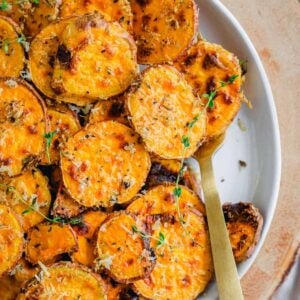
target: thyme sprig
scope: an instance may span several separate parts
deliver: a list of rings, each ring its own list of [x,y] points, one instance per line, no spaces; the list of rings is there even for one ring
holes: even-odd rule
[[[8,54],[10,49],[10,45],[14,43],[17,43],[23,46],[26,52],[30,51],[29,50],[29,42],[28,42],[26,37],[22,34],[21,35],[14,39],[8,39],[0,40],[0,48],[2,48],[5,54]],[[0,5],[0,11],[1,9],[1,3]]]
[[[159,232],[159,238],[154,237],[151,235],[146,234],[145,232],[141,231],[134,225],[133,224],[132,229],[133,233],[135,233],[139,235],[142,239],[151,239],[156,241],[156,248],[159,248],[163,246],[163,245],[167,245],[169,246],[171,245],[166,242],[166,236],[161,232]]]
[[[175,200],[176,207],[179,220],[182,226],[185,228],[185,223],[183,219],[180,211],[179,200],[182,194],[182,189],[179,185],[180,180],[183,178],[185,170],[184,167],[184,163],[187,149],[190,147],[190,136],[191,132],[195,125],[200,119],[204,113],[208,108],[213,108],[215,104],[214,101],[218,94],[219,90],[229,85],[234,83],[239,76],[235,74],[229,77],[227,81],[220,81],[220,85],[213,90],[208,93],[203,94],[201,97],[202,98],[208,99],[206,104],[201,112],[193,118],[193,120],[187,125],[188,131],[186,135],[182,136],[181,142],[183,146],[181,157],[180,166],[178,174],[176,179],[175,186],[173,193]]]
[[[67,224],[74,225],[78,225],[82,223],[82,219],[78,217],[74,217],[69,219],[68,220],[61,217],[57,217],[51,218],[47,216],[39,210],[39,207],[37,201],[37,197],[34,197],[31,203],[28,203],[24,198],[17,190],[14,186],[4,185],[6,184],[0,184],[0,187],[5,188],[7,192],[8,193],[12,193],[16,198],[27,206],[27,209],[22,212],[22,215],[25,215],[31,212],[36,212],[46,220],[51,223]]]
[[[0,4],[0,10],[5,11],[6,11],[10,10],[12,6],[11,5],[11,4],[6,1],[8,0],[2,0],[2,2]]]
[[[50,153],[50,149],[53,138],[56,136],[57,132],[56,130],[54,131],[45,133],[43,136],[46,140],[46,152],[48,159],[49,163],[51,163]]]

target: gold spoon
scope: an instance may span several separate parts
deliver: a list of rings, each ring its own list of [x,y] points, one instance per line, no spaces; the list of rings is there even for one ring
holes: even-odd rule
[[[202,182],[202,186],[204,194],[207,218],[211,244],[213,259],[215,273],[219,294],[220,300],[239,300],[244,299],[231,246],[224,218],[222,207],[216,185],[214,176],[212,160],[214,155],[221,147],[224,143],[225,137],[225,133],[218,138],[200,147],[194,156],[200,165]]]

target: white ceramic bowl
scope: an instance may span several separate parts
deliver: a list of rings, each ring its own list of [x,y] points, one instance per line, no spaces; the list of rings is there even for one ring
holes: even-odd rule
[[[281,154],[279,129],[275,106],[270,85],[261,61],[251,41],[239,23],[223,4],[217,0],[198,0],[199,14],[199,30],[208,41],[218,43],[234,53],[241,59],[248,61],[248,72],[246,76],[246,82],[243,88],[247,97],[251,100],[253,107],[251,111],[245,104],[228,131],[225,144],[215,157],[214,161],[215,173],[222,202],[230,202],[249,201],[259,208],[264,218],[264,224],[262,236],[252,256],[247,260],[239,265],[238,269],[240,277],[244,275],[253,263],[264,241],[269,230],[276,206],[279,191],[281,168]],[[214,282],[199,299],[216,299],[218,294]],[[239,118],[248,130],[244,133],[238,125]],[[239,168],[239,159],[248,163],[246,168]]]

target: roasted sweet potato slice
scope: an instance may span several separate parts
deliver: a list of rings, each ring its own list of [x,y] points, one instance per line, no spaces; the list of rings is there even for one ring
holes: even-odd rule
[[[212,139],[223,133],[230,124],[240,108],[243,97],[241,91],[242,77],[242,73],[239,61],[234,55],[223,48],[219,45],[200,40],[188,50],[186,54],[179,58],[175,65],[184,75],[186,79],[193,87],[196,93],[200,96],[213,91],[221,86],[222,82],[226,82],[232,76],[236,75],[238,76],[233,83],[218,90],[217,95],[214,101],[214,107],[208,109],[207,139]],[[207,99],[202,97],[203,101],[207,101]]]
[[[127,285],[118,283],[109,277],[106,277],[102,275],[102,277],[104,280],[106,284],[107,290],[107,300],[117,300],[124,299],[120,297],[122,297],[122,293],[126,287],[126,286]]]
[[[71,197],[64,189],[60,189],[53,204],[52,210],[52,214],[55,216],[59,216],[64,217],[68,219],[74,217],[78,215],[85,210],[85,207],[81,206],[80,204],[73,199]]]
[[[49,122],[49,132],[54,133],[54,137],[51,140],[50,146],[44,154],[41,159],[41,164],[56,164],[59,162],[61,145],[67,141],[69,137],[76,133],[81,128],[78,120],[72,111],[68,110],[60,111],[56,109],[49,108],[47,111],[47,115]]]
[[[75,233],[69,225],[62,225],[54,224],[42,223],[30,229],[28,233],[27,241],[25,251],[26,259],[33,264],[37,264],[39,261],[45,264],[54,262],[60,254],[67,253],[71,253],[77,249],[77,242]]]
[[[22,284],[34,277],[35,275],[39,273],[41,269],[39,265],[35,266],[33,266],[29,263],[26,261],[24,257],[22,257],[18,262],[17,264],[11,273],[18,282]]]
[[[22,175],[12,178],[6,179],[0,186],[0,203],[3,203],[11,207],[19,216],[25,232],[27,232],[30,228],[45,220],[41,214],[48,215],[51,203],[51,195],[48,186],[48,180],[39,170],[33,169],[33,170],[24,172]],[[40,213],[27,209],[32,206],[40,211]]]
[[[197,29],[198,19],[197,7],[193,0],[166,0],[162,2],[138,0],[132,0],[131,5],[134,16],[133,22],[134,34],[138,47],[138,62],[142,64],[156,64],[173,60],[190,46]]]
[[[155,257],[153,257],[149,247],[148,246],[149,242],[146,236],[139,234],[139,232],[145,232],[143,227],[134,216],[127,212],[116,212],[109,217],[100,227],[97,240],[97,250],[98,258],[96,262],[96,266],[105,268],[114,280],[123,283],[128,283],[147,276],[151,271],[155,263]]]
[[[35,36],[40,30],[53,21],[57,18],[61,1],[59,0],[53,0],[49,1],[47,0],[33,1],[24,1],[2,1],[8,3],[4,8],[0,10],[0,14],[11,18],[21,27],[24,32],[25,36]]]
[[[55,91],[57,95],[72,94],[82,97],[87,97],[95,100],[100,99],[105,99],[121,93],[126,90],[137,75],[136,46],[131,36],[117,23],[106,22],[100,14],[87,14],[79,17],[71,21],[65,28],[60,38],[60,44],[57,52],[52,82],[52,87]]]
[[[21,289],[21,283],[16,280],[13,276],[5,275],[7,276],[4,276],[0,277],[0,299],[3,300],[15,300],[17,297]]]
[[[241,262],[248,258],[252,254],[254,250],[256,245],[260,238],[263,222],[263,218],[258,209],[254,207],[253,203],[245,203],[241,202],[236,204],[225,204],[223,208],[226,224],[228,230],[233,252],[236,262]]]
[[[0,77],[19,77],[21,72],[24,67],[25,57],[24,50],[22,46],[18,41],[20,31],[15,23],[11,20],[4,17],[0,17]]]
[[[79,203],[87,207],[97,206],[110,207],[117,203],[119,204],[126,203],[134,197],[141,188],[145,181],[150,167],[150,158],[143,145],[132,129],[122,124],[112,121],[106,121],[89,125],[70,138],[61,152],[61,165],[64,183],[70,195]]]
[[[174,194],[175,185],[159,185],[149,190],[145,195],[138,198],[134,201],[127,207],[127,211],[136,214],[145,216],[155,214],[174,213],[177,209]],[[199,199],[192,191],[185,187],[181,186],[182,191],[181,195],[179,199],[179,206],[180,210],[188,208],[194,208],[204,213],[205,209],[203,203]]]
[[[67,17],[73,15],[81,15],[83,14],[97,12],[103,15],[109,21],[115,21],[119,22],[121,26],[131,33],[132,30],[132,22],[133,16],[131,10],[130,4],[128,0],[120,0],[116,1],[104,0],[101,1],[97,0],[91,0],[87,1],[83,0],[64,0],[61,7],[60,14],[61,17]]]
[[[0,78],[0,158],[0,173],[12,176],[20,174],[32,161],[36,160],[44,149],[44,140],[43,135],[46,130],[45,114],[43,101],[35,91],[25,82],[18,79],[4,78]]]
[[[35,278],[28,283],[21,294],[19,296],[18,300],[22,299],[23,300],[37,299],[41,300],[52,299],[58,299],[64,297],[64,299],[77,299],[100,300],[106,299],[106,287],[104,282],[101,277],[87,269],[75,264],[67,263],[58,263],[44,270]]]
[[[183,151],[183,137],[188,138],[189,146],[186,150],[185,157],[189,157],[195,152],[202,141],[205,133],[206,125],[206,113],[202,110],[200,100],[194,96],[192,89],[178,71],[173,67],[166,65],[161,66],[150,67],[144,71],[140,84],[135,85],[127,96],[126,103],[131,118],[130,119],[135,129],[142,137],[149,151],[163,158],[170,159],[181,159]],[[199,119],[191,129],[189,126],[196,118]]]
[[[129,123],[126,112],[125,105],[123,97],[118,97],[116,98],[110,99],[108,100],[98,101],[94,107],[92,108],[89,120],[90,123],[94,123],[99,122],[113,120],[123,124],[128,125]]]
[[[93,267],[96,256],[95,250],[96,244],[93,238],[96,232],[107,217],[107,214],[101,211],[97,210],[98,211],[90,211],[86,212],[81,215],[81,224],[73,227],[73,228],[76,233],[78,241],[78,250],[72,253],[71,257],[74,261],[90,267]]]
[[[0,204],[0,243],[1,247],[0,258],[0,276],[12,270],[20,258],[22,254],[24,244],[23,231],[22,227],[16,215],[11,208],[5,205]]]
[[[31,73],[32,81],[41,92],[48,97],[54,99],[60,100],[65,102],[72,103],[82,106],[89,104],[91,100],[85,97],[79,97],[72,95],[67,95],[61,96],[57,95],[51,87],[51,82],[52,78],[55,59],[59,44],[59,38],[67,24],[73,19],[68,17],[68,19],[60,20],[49,25],[43,29],[41,31],[34,39],[31,44],[29,55],[29,68]]]
[[[153,270],[149,276],[141,280],[135,281],[133,284],[137,293],[148,299],[156,299],[161,300],[174,299],[179,300],[196,299],[199,294],[203,292],[212,277],[213,268],[209,237],[208,231],[204,216],[196,210],[192,211],[187,210],[182,212],[182,217],[184,221],[184,225],[179,222],[177,214],[173,214],[149,216],[147,225],[152,227],[151,242],[151,246],[154,250],[157,261]]]

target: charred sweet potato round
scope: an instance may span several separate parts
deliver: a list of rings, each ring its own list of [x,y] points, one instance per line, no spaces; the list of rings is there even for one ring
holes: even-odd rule
[[[106,21],[100,14],[87,14],[79,17],[70,21],[63,31],[60,37],[60,42],[56,57],[52,82],[51,86],[55,91],[57,95],[68,95],[72,94],[93,99],[105,99],[121,93],[126,90],[131,83],[135,78],[137,74],[136,46],[132,38],[128,32],[117,23],[113,23]]]
[[[90,1],[82,0],[63,0],[60,12],[60,17],[67,17],[73,15],[81,15],[83,14],[97,12],[103,15],[109,21],[116,21],[120,23],[120,25],[130,32],[132,31],[132,22],[133,16],[131,10],[130,4],[128,0],[116,0],[118,1],[104,0],[101,1],[97,0],[88,0]]]
[[[16,215],[11,208],[5,205],[0,204],[0,243],[1,247],[0,256],[0,277],[13,269],[17,262],[20,258],[22,254],[24,243],[23,230],[21,225]]]
[[[145,181],[151,164],[150,158],[139,138],[132,129],[122,124],[112,121],[106,121],[89,125],[70,138],[61,152],[61,167],[65,186],[72,197],[79,203],[84,206],[89,207],[98,206],[107,207],[128,202],[138,193]]]
[[[183,224],[180,223],[176,214],[168,214],[161,217],[158,215],[152,217],[148,224],[152,229],[151,240],[150,244],[156,256],[157,261],[153,270],[149,276],[141,280],[136,281],[132,284],[137,293],[148,299],[169,300],[167,299],[189,300],[196,299],[199,294],[202,293],[212,278],[213,268],[209,237],[207,226],[203,215],[195,210],[193,211],[186,210],[182,212],[182,216]]]
[[[42,223],[30,229],[28,233],[26,248],[25,249],[26,259],[33,264],[37,264],[39,261],[45,264],[52,263],[56,261],[60,254],[67,253],[71,253],[77,249],[77,242],[75,233],[69,225],[54,224]]]
[[[41,98],[26,82],[18,79],[6,78],[0,78],[0,158],[0,173],[14,176],[19,174],[32,162],[36,160],[44,149],[44,140],[43,136],[47,128],[46,124],[44,104]]]
[[[234,255],[236,262],[241,262],[248,258],[253,253],[254,249],[260,238],[262,229],[263,222],[263,218],[258,209],[251,203],[245,203],[241,202],[234,204],[227,204],[223,205],[223,210],[227,228],[229,235]]]
[[[142,137],[148,150],[163,158],[170,159],[180,159],[183,154],[183,137],[186,137],[188,145],[184,156],[189,157],[197,150],[203,139],[206,127],[206,115],[201,106],[201,102],[194,95],[191,87],[182,76],[173,66],[163,65],[162,66],[150,67],[144,71],[140,82],[134,86],[127,96],[126,102],[131,121],[135,129]],[[196,117],[198,121],[194,122]]]
[[[170,213],[174,213],[177,209],[176,200],[174,193],[175,185],[173,184],[171,185],[160,185],[149,190],[145,195],[138,198],[134,201],[127,207],[127,211],[139,215],[145,216],[150,215]],[[203,204],[199,199],[192,191],[185,187],[181,185],[182,192],[180,197],[178,203],[180,210],[183,210],[187,208],[194,208],[202,212],[206,211],[205,210]]]
[[[131,5],[134,17],[133,22],[134,36],[138,46],[138,62],[142,64],[156,64],[171,61],[175,59],[190,46],[195,35],[198,23],[198,16],[196,4],[193,0],[165,0],[161,2],[142,0],[132,0]]]
[[[15,300],[17,297],[21,289],[21,283],[16,280],[13,276],[5,275],[0,278],[0,299],[3,300]]]
[[[34,209],[38,209],[43,215],[48,215],[51,203],[51,195],[48,186],[48,180],[39,170],[34,169],[24,172],[22,175],[12,178],[5,179],[0,186],[0,203],[3,203],[9,206],[18,214],[25,232],[26,232],[31,228],[44,220],[43,216],[39,213],[33,210],[28,209],[31,205]]]
[[[13,21],[9,19],[4,17],[0,17],[0,77],[20,77],[20,72],[24,69],[25,55],[24,50],[22,46],[18,41],[20,30],[17,26]]]
[[[135,217],[127,212],[118,212],[111,215],[100,227],[97,240],[97,253],[98,255],[97,266],[105,268],[116,281],[126,283],[132,282],[138,279],[143,278],[149,274],[154,266],[155,260],[148,246],[149,241],[145,235],[145,229],[140,225]]]
[[[19,296],[18,300],[22,299],[23,300],[35,299],[39,300],[54,299],[59,299],[63,295],[65,299],[78,299],[101,300],[106,300],[106,287],[104,282],[101,277],[94,273],[90,270],[78,265],[70,263],[58,263],[41,271],[39,275],[28,282],[23,291]]]
[[[51,82],[54,69],[54,64],[59,44],[59,39],[64,29],[67,25],[73,18],[66,18],[53,23],[42,29],[38,36],[37,34],[31,44],[29,55],[29,67],[31,74],[32,80],[35,85],[43,94],[50,98],[55,99],[69,103],[72,103],[81,106],[91,103],[91,99],[84,97],[80,97],[73,95],[57,95],[51,87]]]
[[[116,121],[125,125],[128,125],[129,123],[126,112],[125,105],[123,97],[120,97],[120,96],[115,98],[107,100],[98,101],[94,107],[92,108],[89,120],[90,123],[94,123],[99,122],[112,120]]]
[[[184,75],[189,84],[191,84],[195,91],[203,101],[207,102],[207,98],[202,97],[203,94],[208,94],[216,89],[218,89],[213,108],[208,108],[207,117],[207,139],[213,139],[225,132],[238,112],[241,106],[242,100],[241,86],[242,82],[242,73],[239,61],[234,54],[226,50],[221,46],[200,40],[187,51],[187,53],[179,58],[175,65]],[[226,82],[233,76],[237,76],[233,83],[221,88],[222,82]]]

